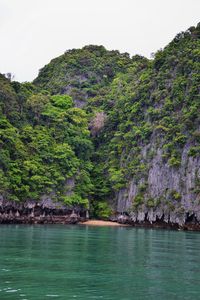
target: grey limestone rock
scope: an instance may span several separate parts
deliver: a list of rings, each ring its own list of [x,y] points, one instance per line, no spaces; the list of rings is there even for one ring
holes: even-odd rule
[[[160,146],[156,148],[156,138],[155,134],[150,144],[144,147],[141,152],[142,158],[148,161],[149,168],[145,177],[137,181],[133,178],[130,182],[128,187],[120,190],[116,196],[117,206],[117,211],[120,213],[128,212],[131,220],[134,222],[142,222],[146,220],[152,223],[162,219],[166,223],[171,223],[183,226],[187,220],[187,216],[194,216],[197,222],[200,222],[200,195],[194,191],[200,188],[200,156],[196,157],[192,157],[188,155],[191,144],[187,143],[184,147],[182,153],[180,166],[170,166],[168,162],[163,159],[163,152]],[[143,196],[143,201],[142,205],[134,206],[134,199],[139,192],[139,187],[144,182],[146,182],[147,188]],[[149,148],[156,150],[153,158],[149,159],[147,157],[147,149]],[[148,206],[148,198],[155,202],[152,208]]]

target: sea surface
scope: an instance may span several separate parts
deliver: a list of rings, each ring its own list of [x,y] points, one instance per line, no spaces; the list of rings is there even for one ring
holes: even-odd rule
[[[118,300],[153,300],[200,299],[200,233],[162,230],[145,229],[128,227],[97,227],[76,225],[72,226],[68,225],[36,225],[32,226],[26,225],[0,225],[0,300],[33,300],[58,299],[67,300],[76,299],[87,300],[91,299]]]

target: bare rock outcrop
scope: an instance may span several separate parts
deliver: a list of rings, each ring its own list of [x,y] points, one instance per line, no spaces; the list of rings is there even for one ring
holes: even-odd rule
[[[134,178],[130,182],[128,188],[120,190],[117,196],[117,210],[120,215],[126,213],[129,217],[129,222],[133,223],[141,223],[146,222],[150,224],[161,222],[166,225],[175,225],[181,228],[190,228],[195,226],[200,228],[200,161],[200,157],[192,157],[188,155],[191,144],[186,144],[182,152],[181,162],[179,166],[173,167],[168,164],[163,158],[163,153],[161,148],[157,148],[154,157],[148,161],[149,168],[147,172],[146,176],[142,177],[138,183]],[[142,159],[147,159],[145,149],[143,149],[142,154],[143,155]],[[153,150],[156,148],[153,140],[150,146]],[[142,186],[144,191],[141,194],[140,187]],[[138,199],[138,195],[140,195],[139,202]]]
[[[12,223],[41,224],[45,224],[49,223],[52,224],[56,223],[61,224],[75,224],[80,221],[84,221],[88,218],[88,214],[87,210],[79,206],[75,206],[71,207],[57,201],[53,201],[50,196],[45,195],[38,201],[28,200],[24,202],[17,202],[11,201],[4,199],[1,195],[0,200],[0,223]]]

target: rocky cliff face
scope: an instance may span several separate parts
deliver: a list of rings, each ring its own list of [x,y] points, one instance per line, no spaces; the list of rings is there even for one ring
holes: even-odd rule
[[[200,173],[200,157],[192,157],[188,156],[188,152],[191,146],[190,144],[186,144],[183,149],[180,167],[172,167],[162,158],[163,151],[159,148],[156,149],[156,154],[152,159],[148,161],[149,167],[146,178],[144,177],[137,182],[133,178],[126,189],[120,190],[117,196],[117,211],[121,214],[128,214],[132,222],[141,222],[148,221],[151,223],[161,220],[166,223],[176,224],[182,226],[188,222],[192,222],[196,224],[200,222],[200,195],[199,191]],[[142,194],[141,203],[135,203],[134,200],[137,200],[137,195],[141,193],[140,186],[144,187],[144,183],[146,183],[145,189]],[[146,149],[143,149],[142,154],[142,159],[146,160]],[[146,147],[155,147],[155,145],[151,144]]]
[[[40,201],[33,201],[29,200],[22,203],[18,203],[11,201],[6,200],[1,197],[0,200],[0,224],[16,223],[31,224],[57,224],[55,223],[64,224],[75,224],[80,221],[84,221],[88,219],[88,214],[87,210],[79,206],[68,206],[63,204],[62,202],[54,201],[48,196],[43,196]]]
[[[146,80],[146,84],[150,83],[148,92],[145,92],[145,85],[139,83],[140,87],[144,87],[143,91],[135,97],[137,105],[143,109],[140,112],[142,116],[142,120],[132,113],[133,122],[133,126],[138,130],[144,129],[144,123],[150,128],[148,137],[141,138],[136,137],[136,148],[127,143],[128,139],[123,137],[124,144],[127,145],[124,151],[120,157],[121,165],[128,171],[133,164],[133,175],[129,175],[125,187],[121,188],[116,195],[117,211],[121,214],[129,215],[128,221],[139,223],[146,222],[153,223],[161,221],[165,223],[173,224],[182,227],[186,224],[195,224],[199,227],[200,217],[200,149],[199,145],[200,141],[200,121],[199,117],[200,107],[200,95],[198,70],[200,66],[199,61],[196,55],[200,51],[199,35],[194,33],[194,27],[187,31],[187,32],[177,36],[166,48],[155,56],[153,72],[151,72],[151,81]],[[131,113],[125,118],[126,122],[131,119]],[[147,100],[141,103],[140,97]],[[137,94],[138,87],[136,85],[135,90]],[[129,138],[127,133],[123,134]],[[134,160],[136,162],[131,165]]]

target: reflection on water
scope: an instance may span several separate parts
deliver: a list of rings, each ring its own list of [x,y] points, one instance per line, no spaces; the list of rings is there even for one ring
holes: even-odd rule
[[[161,230],[126,228],[70,226],[58,225],[44,226],[0,225],[0,300],[32,300],[57,299],[65,300],[76,299],[133,300],[178,299],[183,300],[200,299],[200,257],[199,253],[200,247],[200,234],[196,233]]]

